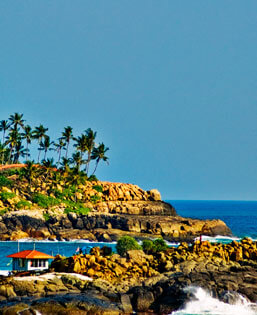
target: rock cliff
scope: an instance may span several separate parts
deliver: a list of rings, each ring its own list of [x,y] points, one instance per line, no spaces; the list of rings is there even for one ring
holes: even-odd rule
[[[102,182],[88,182],[84,185],[79,185],[75,191],[71,192],[64,189],[61,182],[53,189],[47,184],[39,182],[33,196],[38,197],[29,199],[27,191],[28,186],[24,186],[15,184],[13,188],[1,187],[0,195],[6,198],[2,202],[2,207],[8,206],[8,212],[4,211],[0,217],[0,240],[13,240],[30,237],[34,238],[55,240],[84,239],[104,241],[116,240],[124,234],[142,238],[157,237],[161,236],[169,240],[192,240],[201,234],[214,235],[231,235],[230,229],[221,220],[206,220],[186,219],[178,216],[174,208],[169,204],[162,201],[160,193],[155,189],[148,191],[144,191],[136,185],[129,184]],[[78,210],[75,205],[80,206]],[[23,198],[27,198],[25,203]]]

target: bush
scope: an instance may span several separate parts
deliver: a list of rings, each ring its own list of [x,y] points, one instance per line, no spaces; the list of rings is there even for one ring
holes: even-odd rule
[[[6,177],[2,175],[0,175],[0,187],[9,187],[9,188],[13,186],[13,182],[9,179]]]
[[[100,185],[94,185],[92,188],[98,192],[103,192],[103,187]]]
[[[5,214],[7,212],[8,212],[9,209],[7,208],[2,209],[0,210],[0,214],[1,216]]]
[[[30,202],[29,202],[25,200],[23,200],[19,201],[16,205],[16,208],[19,209],[30,209],[31,207],[31,206]]]
[[[157,253],[155,252],[166,251],[164,250],[168,249],[168,245],[166,243],[162,238],[159,238],[153,241],[149,240],[144,240],[142,244],[143,249],[145,253],[150,254]]]
[[[11,192],[2,192],[0,195],[1,200],[5,202],[9,199],[11,199],[15,197],[16,196],[15,193]]]
[[[51,216],[47,213],[43,213],[43,217],[45,221],[46,221],[50,220]]]
[[[90,178],[89,176],[88,181],[92,182],[93,181],[98,181],[97,177],[94,175],[90,175]]]
[[[154,248],[154,244],[153,241],[149,240],[143,240],[142,245],[142,247],[145,253],[148,254],[152,253]]]
[[[94,195],[90,197],[90,201],[93,203],[95,203],[101,200],[101,197],[97,195]]]
[[[41,207],[44,208],[49,208],[60,204],[60,201],[57,199],[53,197],[41,194],[37,193],[39,194],[34,194],[32,198],[32,202],[36,203],[37,204]]]
[[[140,245],[139,245],[135,239],[129,236],[122,236],[118,241],[116,247],[117,253],[122,256],[124,256],[125,255],[127,251],[131,250],[135,250],[142,249]]]
[[[86,207],[81,203],[77,203],[72,201],[66,200],[64,202],[67,206],[64,211],[64,213],[69,213],[71,212],[83,215],[87,215],[91,210],[90,208]]]

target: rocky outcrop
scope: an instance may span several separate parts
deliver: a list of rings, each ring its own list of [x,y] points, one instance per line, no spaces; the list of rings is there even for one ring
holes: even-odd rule
[[[160,236],[168,240],[181,241],[191,241],[196,237],[203,233],[204,228],[206,235],[231,235],[230,229],[220,220],[207,220],[185,219],[177,216],[147,215],[115,214],[92,212],[87,215],[81,215],[74,213],[70,213],[66,214],[62,211],[58,212],[55,208],[55,215],[49,216],[45,221],[44,214],[44,210],[39,210],[35,212],[35,216],[31,211],[30,215],[25,211],[10,213],[3,215],[0,219],[0,240],[13,240],[30,237],[38,239],[48,239],[52,240],[57,239],[61,240],[78,239],[84,239],[104,241],[116,240],[123,235],[130,235],[139,238],[159,237]],[[173,208],[169,205],[162,202],[156,202],[158,208],[162,207],[163,211],[172,212]]]
[[[28,314],[34,314],[36,310],[43,314],[55,313],[78,314],[129,314],[142,312],[160,314],[168,314],[180,308],[193,297],[193,291],[200,287],[206,290],[214,297],[231,304],[238,299],[239,294],[255,304],[257,300],[257,243],[245,238],[242,242],[233,242],[227,245],[198,242],[191,246],[183,242],[178,248],[171,248],[163,252],[147,254],[140,250],[133,250],[128,252],[126,257],[121,257],[116,254],[108,256],[108,250],[93,248],[90,255],[78,255],[68,258],[56,257],[52,267],[57,271],[47,276],[18,278],[16,277],[0,278],[0,314],[15,314],[26,310]],[[78,278],[74,273],[67,274],[62,271],[83,273],[92,277],[93,281]]]

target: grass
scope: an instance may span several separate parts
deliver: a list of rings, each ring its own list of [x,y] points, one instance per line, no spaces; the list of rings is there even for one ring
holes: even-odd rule
[[[22,200],[20,201],[16,204],[16,208],[19,209],[30,209],[31,207],[31,203],[26,200]]]
[[[36,203],[36,204],[42,208],[44,208],[48,209],[54,206],[56,206],[60,204],[61,202],[59,199],[49,196],[37,193],[38,194],[34,194],[32,198],[32,202]]]
[[[15,197],[16,196],[15,193],[11,192],[1,192],[0,195],[1,200],[5,202],[9,199],[11,199]]]

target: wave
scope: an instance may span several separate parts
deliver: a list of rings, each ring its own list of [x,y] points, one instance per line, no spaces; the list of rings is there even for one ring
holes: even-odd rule
[[[238,241],[242,240],[242,238],[234,236],[228,237],[230,236],[225,236],[219,235],[215,236],[211,237],[213,236],[202,235],[202,240],[204,241],[208,241],[214,243],[220,242],[222,243],[226,243],[234,241]],[[256,239],[249,237],[252,241],[256,241]],[[199,237],[196,237],[195,240],[199,240]]]
[[[185,314],[191,315],[195,314],[199,315],[203,315],[207,314],[212,315],[233,315],[237,314],[244,315],[257,315],[257,304],[252,303],[242,296],[236,293],[236,301],[235,298],[233,304],[229,304],[212,297],[209,293],[200,287],[195,287],[191,286],[186,288],[185,287],[185,291],[192,294],[193,298],[188,302],[186,304],[183,309],[173,312],[172,311],[172,315],[187,315]]]

